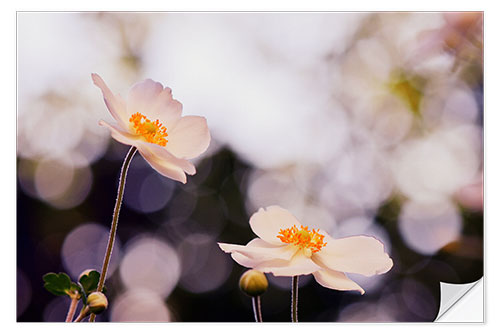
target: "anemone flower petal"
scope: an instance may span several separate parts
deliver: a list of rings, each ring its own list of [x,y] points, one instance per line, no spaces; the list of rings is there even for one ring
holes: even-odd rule
[[[128,145],[136,146],[138,142],[137,136],[130,134],[130,133],[123,130],[119,127],[115,125],[107,123],[107,122],[103,120],[99,120],[99,125],[106,127],[110,129],[112,137],[119,142]]]
[[[354,290],[359,291],[363,295],[365,292],[359,285],[347,277],[344,273],[332,270],[327,269],[323,269],[312,273],[316,281],[321,285],[326,288],[344,291],[350,290]]]
[[[129,117],[134,113],[138,112],[153,120],[159,119],[167,129],[168,132],[175,127],[177,121],[181,119],[182,109],[182,104],[173,98],[171,89],[167,87],[163,88],[163,85],[150,79],[147,79],[137,83],[131,88],[127,97],[127,112]]]
[[[192,175],[196,174],[196,169],[192,163],[186,159],[176,157],[172,154],[165,148],[158,145],[147,142],[142,142],[142,149],[146,150],[152,154],[157,158],[168,163],[172,163],[182,168],[187,174]]]
[[[185,116],[180,119],[169,133],[169,141],[167,147],[168,150],[177,157],[182,158],[193,158],[205,152],[209,145],[211,139],[206,119],[204,117],[196,116]]]
[[[205,151],[209,145],[210,137],[206,121],[203,117],[190,116],[182,118],[182,104],[173,99],[171,89],[163,86],[159,83],[149,79],[139,82],[132,87],[127,98],[127,103],[119,96],[115,96],[110,90],[99,75],[92,74],[93,81],[102,91],[106,105],[117,122],[116,125],[101,121],[99,124],[110,129],[113,138],[122,143],[137,147],[139,152],[153,168],[163,175],[183,183],[187,181],[186,173],[192,175],[196,173],[196,167],[185,158],[193,158]],[[169,139],[174,142],[169,143]]]
[[[196,173],[196,170],[193,164],[187,160],[177,158],[161,147],[147,142],[138,142],[137,146],[140,153],[144,158],[156,171],[165,176],[186,184],[187,179],[185,173],[192,175]]]
[[[363,236],[358,236],[335,239],[328,236],[324,238],[328,243],[320,252],[313,254],[313,260],[320,265],[336,271],[361,274],[367,276],[384,273],[390,270],[393,265],[393,261],[384,250],[384,245],[380,241],[373,237]]]
[[[302,251],[298,251],[290,260],[283,260],[277,259],[263,262],[254,267],[256,269],[266,273],[269,272],[276,276],[288,276],[307,275],[322,269],[321,267],[314,263],[311,259],[304,255]]]
[[[298,227],[302,224],[288,211],[278,206],[270,206],[265,209],[262,208],[257,212],[251,216],[249,224],[252,230],[255,234],[265,241],[271,244],[280,245],[284,244],[278,237],[280,229],[292,228],[294,225]]]
[[[119,124],[123,128],[127,128],[129,115],[127,114],[125,101],[122,99],[120,95],[114,95],[108,87],[104,81],[98,74],[92,73],[91,76],[94,84],[101,89],[105,103],[112,116]]]
[[[223,243],[218,243],[219,247],[226,253],[238,253],[243,255],[251,259],[263,261],[268,260],[278,259],[285,260],[290,260],[297,250],[292,246],[275,246],[268,243],[258,238],[255,238],[246,245],[239,245]]]

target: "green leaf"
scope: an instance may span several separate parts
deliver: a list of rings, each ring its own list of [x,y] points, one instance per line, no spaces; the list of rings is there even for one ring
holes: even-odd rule
[[[100,278],[100,274],[98,271],[94,270],[88,273],[81,276],[79,282],[80,287],[81,285],[83,303],[86,304],[86,300],[88,295],[97,289],[99,280]]]
[[[98,271],[94,270],[87,273],[89,274],[82,275],[79,281],[83,288],[86,294],[88,294],[93,291],[97,289],[99,280],[100,278],[100,274]]]
[[[53,273],[48,273],[43,276],[43,281],[45,282],[44,287],[50,292],[55,295],[60,296],[65,295],[69,295],[71,290],[72,284],[71,280],[66,273],[60,272],[59,274]]]

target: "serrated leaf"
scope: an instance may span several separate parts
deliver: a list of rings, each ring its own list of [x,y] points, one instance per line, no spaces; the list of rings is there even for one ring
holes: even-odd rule
[[[43,281],[45,282],[44,286],[48,291],[57,296],[68,295],[70,291],[72,282],[68,275],[66,273],[60,272],[59,274],[53,273],[48,273],[43,276]]]

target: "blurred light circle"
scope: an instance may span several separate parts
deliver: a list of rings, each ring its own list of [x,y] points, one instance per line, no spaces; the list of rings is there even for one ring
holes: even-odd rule
[[[386,162],[384,155],[375,150],[372,144],[367,143],[357,148],[352,148],[348,150],[338,159],[332,162],[325,171],[327,179],[323,186],[318,190],[319,198],[322,204],[329,208],[337,221],[355,215],[363,213],[367,210],[376,209],[382,202],[388,198],[391,193],[393,186],[393,181],[389,166]]]
[[[35,186],[39,197],[47,201],[54,198],[59,197],[67,191],[73,180],[74,172],[74,168],[71,166],[63,164],[56,160],[46,160],[40,162],[37,167],[35,173]]]
[[[393,165],[395,178],[400,190],[411,199],[421,201],[432,201],[453,195],[459,188],[471,182],[479,167],[479,159],[481,135],[477,127],[473,126],[463,126],[440,131],[421,139],[410,141],[401,146],[396,153]]]
[[[390,252],[391,248],[391,243],[390,238],[386,230],[381,226],[373,222],[373,219],[366,216],[355,216],[350,218],[343,220],[338,224],[338,226],[330,235],[336,238],[341,238],[345,237],[362,235],[374,237],[383,243],[386,252]]]
[[[63,244],[61,254],[64,267],[72,277],[77,278],[85,269],[93,269],[101,271],[102,264],[107,244],[109,230],[101,225],[93,223],[89,223],[77,227],[70,232],[66,237]],[[116,237],[108,271],[108,277],[112,275],[120,259],[121,250],[120,239]]]
[[[52,206],[59,209],[68,209],[76,206],[84,201],[91,189],[93,178],[92,172],[88,166],[80,168],[74,168],[70,160],[64,161],[59,159],[49,160],[33,161],[26,159],[20,159],[18,167],[18,178],[20,186],[26,194],[46,202]]]
[[[166,243],[156,238],[141,236],[127,243],[126,250],[120,265],[120,277],[126,287],[130,289],[135,288],[147,289],[157,294],[162,297],[167,297],[175,287],[179,279],[181,271],[180,262],[175,250]]]
[[[445,124],[451,124],[466,123],[473,124],[477,119],[479,110],[475,98],[474,93],[469,89],[463,86],[457,87],[447,94],[444,107],[441,121]]]
[[[462,124],[474,124],[477,120],[479,109],[473,91],[458,81],[452,80],[445,82],[441,82],[437,85],[430,87],[428,93],[425,94],[422,103],[422,113],[424,122],[430,127],[438,125],[447,127]]]
[[[16,285],[17,289],[16,316],[17,318],[20,317],[29,305],[31,301],[32,295],[32,291],[31,284],[27,276],[21,269],[17,268],[17,280],[16,278],[17,283]]]
[[[459,203],[465,207],[472,210],[478,211],[483,210],[483,194],[484,190],[483,185],[483,176],[482,172],[478,176],[475,181],[470,184],[464,186],[458,190],[455,196]]]
[[[438,313],[439,304],[437,304],[438,300],[434,298],[430,290],[424,285],[415,279],[405,278],[401,285],[401,294],[404,302],[411,312],[425,320],[433,320]]]
[[[448,201],[440,201],[429,203],[424,203],[412,201],[408,201],[403,205],[401,214],[399,218],[399,230],[407,245],[413,250],[426,255],[432,255],[447,244],[458,239],[462,228],[462,221],[455,205]]]
[[[140,190],[139,195],[139,204],[143,212],[146,213],[157,211],[163,208],[171,198],[172,196],[175,184],[164,177],[156,173],[152,173],[143,180]]]
[[[291,209],[290,210],[295,217],[305,226],[309,226],[311,228],[318,228],[322,230],[327,231],[330,235],[330,231],[336,229],[337,224],[335,219],[329,211],[323,207],[318,205],[305,204],[305,205],[297,207],[296,206]]]
[[[390,314],[392,313],[387,313],[379,311],[377,303],[373,302],[363,301],[365,302],[358,302],[347,305],[346,307],[342,309],[338,317],[338,322],[393,322],[397,319]]]
[[[345,219],[339,222],[338,226],[330,235],[336,238],[341,238],[345,237],[358,235],[363,233],[369,228],[373,225],[372,219],[365,216],[355,216]]]
[[[93,181],[93,177],[91,169],[87,166],[75,170],[75,172],[72,183],[65,193],[61,197],[54,198],[48,201],[51,205],[59,209],[68,209],[76,206],[80,204],[85,200],[91,189]]]
[[[88,166],[94,162],[102,157],[106,152],[109,142],[109,134],[105,132],[95,132],[87,129],[84,134],[82,139],[75,148],[70,151],[68,151],[66,155],[75,167],[84,167]]]
[[[34,198],[39,198],[35,185],[34,180],[37,164],[35,161],[28,159],[20,158],[18,165],[17,173],[19,185],[24,192],[28,195]]]
[[[43,313],[43,322],[64,322],[66,318],[67,313],[70,303],[70,297],[54,297],[45,307]]]
[[[158,294],[147,289],[137,289],[132,289],[118,295],[111,304],[111,322],[166,322],[170,321],[170,314],[163,298],[158,295]]]
[[[287,171],[277,172],[256,171],[250,175],[248,190],[248,211],[252,214],[260,208],[272,205],[279,205],[283,207],[297,207],[298,204],[303,202],[304,194],[298,187],[290,176]]]
[[[171,198],[175,187],[175,183],[169,179],[160,175],[155,171],[142,159],[134,159],[133,163],[131,164],[127,178],[127,190],[124,195],[124,203],[131,208],[142,213],[149,213],[157,211],[163,208]]]
[[[380,145],[382,147],[394,145],[400,142],[409,132],[413,124],[414,116],[396,96],[389,96],[384,99],[378,107],[376,115],[373,120],[372,129],[374,137]]]
[[[197,194],[194,192],[188,192],[181,190],[176,193],[172,198],[169,205],[168,210],[168,221],[177,220],[184,220],[190,217],[195,209],[197,204]]]
[[[212,236],[201,234],[193,234],[186,237],[178,247],[178,251],[180,255],[182,264],[182,274],[180,284],[182,288],[193,293],[202,293],[217,289],[227,280],[231,271],[233,263],[231,257],[220,250]]]
[[[19,125],[18,134],[27,146],[28,157],[35,158],[42,156],[51,158],[52,157],[62,156],[67,152],[75,148],[82,138],[84,130],[84,123],[80,121],[75,121],[75,110],[76,106],[66,99],[53,92],[26,106],[26,110],[20,117],[18,123]]]

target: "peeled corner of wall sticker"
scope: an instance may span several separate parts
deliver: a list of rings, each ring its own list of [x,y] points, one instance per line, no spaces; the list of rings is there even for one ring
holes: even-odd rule
[[[456,323],[484,323],[484,286],[483,277],[477,281],[466,284],[453,284],[440,282],[441,292],[440,309],[435,321],[437,322]]]

